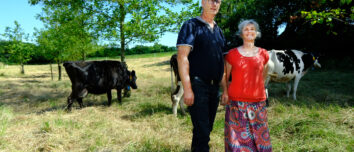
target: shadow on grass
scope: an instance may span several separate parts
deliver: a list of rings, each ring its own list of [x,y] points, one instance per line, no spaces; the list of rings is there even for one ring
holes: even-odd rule
[[[72,106],[72,109],[83,109],[89,107],[107,107],[113,106],[108,104],[108,100],[104,100],[100,101],[101,100],[90,99],[89,97],[87,98],[83,98],[83,106],[84,107],[80,108],[78,102],[75,100]],[[42,113],[54,111],[59,110],[67,110],[67,102],[66,102],[62,105],[57,105],[46,108],[41,110],[35,113],[39,114],[43,114]],[[112,99],[112,104],[115,103],[119,104],[118,100]],[[124,102],[124,98],[123,101],[121,102]]]
[[[36,112],[34,112],[38,115],[39,115],[43,114],[47,112],[51,112],[59,110],[66,110],[66,105],[59,105],[57,106],[53,106],[40,110]]]
[[[143,67],[148,68],[148,67],[159,66],[163,66],[171,64],[170,63],[170,61],[168,60],[164,61],[163,61],[151,64],[144,65]]]
[[[1,89],[0,98],[0,105],[8,106],[13,108],[16,112],[29,113],[35,113],[39,114],[52,111],[65,109],[67,106],[67,97],[70,95],[71,89],[70,85],[65,85],[66,81],[51,83],[51,82],[32,80],[34,79],[26,79],[19,81],[0,81],[0,83],[7,85],[0,85],[0,91]],[[84,107],[99,106],[108,106],[108,102],[105,93],[102,98],[92,98],[97,95],[89,94],[87,97],[83,98]],[[78,108],[79,106],[78,102],[75,100],[72,108]],[[111,103],[118,102],[116,98],[113,98]]]
[[[50,73],[44,73],[46,74],[32,75],[24,75],[18,76],[21,78],[27,79],[36,78],[50,78],[51,77]]]
[[[293,92],[291,90],[289,99],[286,95],[287,88],[285,83],[270,83],[268,88],[270,100],[274,99],[279,101],[284,104],[289,105],[305,106],[310,107],[319,105],[324,106],[333,106],[333,105],[346,108],[347,107],[354,107],[354,96],[353,92],[354,88],[354,71],[347,71],[346,73],[337,71],[327,71],[329,70],[321,71],[311,71],[300,80],[297,90],[296,94],[297,100],[293,100],[292,96]],[[293,85],[293,81],[289,82]]]
[[[21,80],[20,83],[25,83],[23,84],[30,83],[41,83],[41,81],[35,80]]]
[[[128,120],[132,121],[137,119],[142,118],[148,117],[157,114],[162,114],[167,115],[172,114],[172,108],[163,104],[159,103],[155,104],[151,103],[143,103],[139,105],[138,105],[140,110],[134,114],[130,115],[126,115],[122,116],[122,119]]]

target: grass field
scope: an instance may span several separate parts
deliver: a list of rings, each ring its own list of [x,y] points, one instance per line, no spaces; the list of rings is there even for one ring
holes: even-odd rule
[[[20,66],[12,65],[0,67],[0,151],[91,151],[108,152],[112,151],[133,152],[189,152],[192,135],[192,127],[190,116],[183,116],[179,113],[177,117],[173,116],[171,107],[170,94],[170,77],[169,58],[172,53],[127,56],[127,63],[130,70],[134,69],[137,73],[137,82],[139,89],[133,90],[130,98],[123,98],[123,105],[117,104],[116,94],[113,90],[113,104],[108,108],[106,95],[89,95],[83,100],[85,108],[79,110],[76,101],[72,112],[68,113],[64,111],[66,100],[71,91],[71,84],[64,70],[63,72],[63,81],[51,80],[49,65],[25,65],[25,75],[20,74]],[[277,152],[291,152],[295,151],[306,152],[343,151],[354,152],[354,70],[335,70],[317,69],[308,73],[300,82],[297,94],[298,101],[293,101],[285,96],[286,88],[285,84],[271,84],[270,91],[270,106],[267,111],[273,150]],[[211,151],[216,152],[224,151],[223,143],[224,107],[220,106],[217,115],[210,141]],[[58,72],[55,66],[54,72]],[[323,68],[327,66],[322,63]]]

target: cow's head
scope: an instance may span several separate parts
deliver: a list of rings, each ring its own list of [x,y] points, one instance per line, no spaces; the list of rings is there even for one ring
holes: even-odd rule
[[[134,69],[132,72],[128,71],[129,78],[128,83],[128,85],[132,87],[133,89],[137,89],[136,80],[137,79]]]

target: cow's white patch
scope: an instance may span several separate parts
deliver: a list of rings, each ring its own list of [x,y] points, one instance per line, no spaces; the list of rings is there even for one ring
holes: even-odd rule
[[[269,82],[278,82],[287,83],[287,97],[289,97],[291,89],[293,88],[293,99],[296,100],[296,93],[298,85],[300,80],[307,72],[309,68],[307,69],[303,69],[305,68],[305,64],[302,58],[305,54],[306,53],[296,50],[287,51],[281,50],[272,50],[267,53],[269,53],[268,70],[268,75],[266,80],[265,81],[265,85],[267,89],[268,87]],[[316,59],[310,66],[315,65],[315,67],[321,67],[321,66]],[[291,86],[290,80],[294,80],[293,87]],[[279,58],[279,57],[283,57],[284,58]],[[267,91],[267,95],[268,97],[268,93]]]
[[[178,104],[179,104],[183,114],[185,114],[184,105],[184,101],[183,97],[184,91],[182,84],[182,83],[180,80],[177,84],[176,88],[179,88],[178,92],[174,95],[172,95],[172,99],[173,105],[172,104],[173,110],[173,114],[176,115],[177,115],[177,110]]]

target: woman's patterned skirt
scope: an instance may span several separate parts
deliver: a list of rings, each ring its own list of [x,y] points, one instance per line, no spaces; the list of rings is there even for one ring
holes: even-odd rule
[[[225,121],[225,151],[228,152],[272,152],[272,145],[271,145],[269,132],[267,119],[266,102],[249,102],[231,101],[229,105],[226,106]]]

